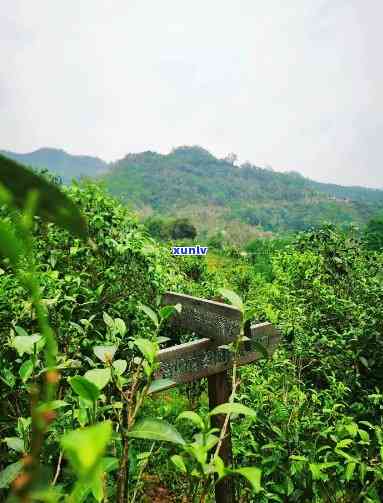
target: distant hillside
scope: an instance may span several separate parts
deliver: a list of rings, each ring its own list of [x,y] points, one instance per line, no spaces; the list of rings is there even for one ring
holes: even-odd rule
[[[137,154],[129,154],[123,159],[111,165],[111,169],[103,178],[110,192],[132,206],[168,215],[191,215],[199,228],[211,227],[211,221],[217,229],[220,222],[238,221],[270,231],[302,230],[326,220],[341,224],[353,222],[357,224],[366,222],[370,217],[383,208],[383,191],[358,187],[346,187],[316,182],[305,178],[298,173],[281,173],[258,167],[248,163],[238,167],[227,161],[218,159],[201,147],[178,147],[166,156],[150,151]]]
[[[69,182],[74,178],[79,178],[82,176],[96,177],[108,169],[108,164],[97,157],[74,155],[69,154],[63,150],[51,148],[42,148],[30,153],[21,154],[3,150],[0,153],[25,165],[35,168],[45,168],[61,177],[65,183]]]

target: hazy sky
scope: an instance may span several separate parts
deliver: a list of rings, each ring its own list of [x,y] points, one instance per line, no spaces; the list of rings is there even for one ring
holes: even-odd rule
[[[43,146],[63,148],[71,153],[97,155],[108,161],[123,157],[128,152],[154,150],[166,153],[174,146],[199,144],[221,158],[229,152],[236,152],[241,162],[249,161],[260,166],[269,165],[278,171],[295,170],[314,179],[339,183],[383,187],[383,70],[382,59],[383,37],[383,0],[10,0],[0,0],[0,149],[27,152]]]

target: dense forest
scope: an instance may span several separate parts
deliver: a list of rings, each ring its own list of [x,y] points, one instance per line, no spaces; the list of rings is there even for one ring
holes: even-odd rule
[[[365,223],[375,214],[378,209],[383,209],[383,191],[358,187],[344,187],[311,181],[296,173],[279,173],[247,163],[238,166],[228,159],[218,159],[201,147],[179,147],[167,155],[150,152],[128,155],[123,159],[112,165],[112,169],[104,177],[108,190],[126,203],[145,210],[152,209],[158,214],[172,216],[176,214],[190,216],[200,231],[207,230],[212,231],[223,224],[234,221],[236,225],[246,224],[265,231],[274,231],[281,232],[306,230],[313,226],[317,226],[327,220],[338,224]]]
[[[383,349],[383,217],[379,193],[353,188],[353,203],[328,202],[325,186],[321,192],[300,176],[279,174],[252,167],[231,167],[200,150],[201,164],[195,161],[196,150],[179,149],[164,159],[157,154],[141,154],[147,163],[130,156],[111,172],[108,187],[116,192],[125,175],[131,179],[121,199],[146,194],[143,202],[159,209],[178,204],[176,193],[203,201],[208,193],[196,189],[196,170],[210,171],[208,192],[215,190],[217,207],[224,203],[225,191],[231,189],[231,218],[257,196],[260,208],[271,204],[255,181],[272,191],[281,209],[290,196],[303,207],[343,208],[367,224],[359,228],[326,223],[288,236],[257,237],[239,248],[212,236],[207,257],[173,257],[169,251],[172,243],[200,243],[189,221],[178,219],[142,225],[133,212],[98,184],[85,180],[65,186],[48,173],[40,175],[0,155],[0,326],[2,342],[0,353],[0,500],[12,502],[214,502],[214,485],[225,479],[233,479],[237,502],[380,502],[383,498]],[[190,340],[193,334],[173,332],[168,325],[180,306],[162,306],[161,297],[168,290],[236,305],[245,319],[272,323],[281,332],[281,340],[274,354],[240,368],[233,375],[233,394],[220,410],[209,410],[206,379],[161,391],[161,380],[155,380],[158,350]],[[212,428],[215,413],[230,418],[234,464],[225,466],[218,449],[226,431]],[[156,162],[164,165],[152,174],[157,182],[173,173],[173,182],[161,183],[156,195],[148,174]],[[172,158],[185,156],[183,167],[167,165]],[[234,203],[242,191],[244,206],[239,210]],[[244,326],[237,342],[228,346],[235,356]],[[176,187],[182,172],[186,182]],[[344,189],[335,197],[348,197]],[[230,183],[218,183],[225,175]]]

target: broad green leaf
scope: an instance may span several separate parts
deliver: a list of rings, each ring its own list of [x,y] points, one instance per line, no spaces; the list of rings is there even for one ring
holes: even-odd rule
[[[252,409],[246,406],[239,403],[225,403],[215,407],[208,415],[227,414],[241,414],[252,417],[256,417],[256,412]]]
[[[0,489],[3,489],[8,487],[18,475],[22,470],[23,466],[23,462],[22,461],[18,461],[9,465],[3,470],[0,473]]]
[[[175,385],[177,383],[176,382],[168,378],[164,378],[162,379],[157,379],[153,381],[150,385],[148,390],[148,394],[159,392]]]
[[[103,312],[103,319],[106,325],[111,329],[115,328],[114,327],[114,321],[112,317],[105,312]]]
[[[368,442],[370,441],[370,437],[367,431],[361,429],[360,428],[358,432],[360,436],[360,437],[363,442]]]
[[[29,335],[26,331],[25,329],[20,326],[15,326],[15,330],[18,335],[20,336],[29,337]]]
[[[127,331],[125,322],[121,319],[120,318],[116,318],[114,321],[114,330],[122,337],[126,334],[126,330]]]
[[[222,288],[218,290],[218,291],[223,297],[229,300],[232,305],[236,307],[241,311],[243,312],[244,308],[242,300],[236,293],[230,290],[223,288]]]
[[[95,402],[99,398],[100,394],[100,389],[92,382],[83,377],[79,376],[75,376],[69,379],[70,385],[75,392],[82,398],[89,401]]]
[[[246,478],[251,485],[255,493],[258,494],[262,489],[261,482],[261,478],[262,472],[260,468],[254,467],[245,467],[234,470],[230,470],[231,473],[235,473],[240,475]]]
[[[192,411],[185,411],[178,415],[177,420],[185,419],[186,420],[190,421],[196,426],[200,429],[204,431],[205,427],[203,420],[196,412]]]
[[[31,335],[29,336],[15,336],[11,343],[14,348],[15,348],[19,355],[19,356],[23,356],[24,353],[32,355],[34,351],[34,345],[38,343],[42,339],[42,335]]]
[[[219,456],[217,456],[213,458],[215,469],[218,475],[218,479],[220,480],[221,479],[226,475],[226,471],[224,463],[221,457]]]
[[[112,345],[110,346],[95,346],[93,349],[94,354],[99,358],[102,362],[107,363],[112,361],[117,350],[118,349],[116,345]]]
[[[153,363],[157,352],[157,345],[147,339],[139,338],[133,341],[143,355],[146,360],[150,363]]]
[[[20,164],[0,154],[0,183],[12,194],[12,202],[20,208],[24,208],[28,195],[32,191],[38,191],[38,202],[36,210],[36,214],[44,219],[55,223],[72,233],[82,238],[88,238],[88,232],[87,223],[77,206],[56,186],[50,183],[42,177]]]
[[[346,480],[349,481],[352,479],[356,467],[356,463],[355,462],[352,462],[348,463],[346,468],[345,475]]]
[[[204,437],[203,433],[198,433],[194,435],[195,443],[196,444],[204,445],[207,451],[211,450],[218,442],[219,440],[217,436],[212,434],[208,434],[204,439]]]
[[[297,461],[308,462],[308,459],[306,457],[297,455],[292,455],[288,457],[291,459]]]
[[[159,313],[162,320],[165,320],[169,318],[178,312],[177,306],[167,305],[160,309]],[[181,305],[179,304],[178,304],[179,307]]]
[[[108,384],[111,378],[111,372],[110,368],[105,368],[103,369],[93,369],[86,372],[84,376],[86,379],[94,384],[101,390]]]
[[[345,452],[341,449],[335,448],[335,452],[339,455],[346,459],[347,461],[352,462],[356,462],[357,464],[358,460],[357,459]]]
[[[314,480],[326,480],[327,478],[327,474],[323,472],[325,470],[334,466],[338,465],[338,463],[336,462],[326,462],[322,463],[310,463],[309,466],[311,472]]]
[[[158,317],[157,316],[155,312],[149,307],[145,305],[139,303],[138,308],[146,314],[152,321],[157,328],[159,325]]]
[[[179,470],[184,473],[187,473],[187,469],[185,463],[183,459],[180,455],[174,455],[170,458],[173,463],[178,469]]]
[[[31,377],[33,370],[33,364],[32,360],[28,359],[30,360],[26,360],[22,365],[19,370],[19,374],[21,378],[24,383]]]
[[[135,438],[139,438],[151,440],[164,441],[184,445],[185,441],[179,433],[173,426],[166,422],[161,420],[155,419],[146,418],[136,423],[132,430],[128,434],[129,437]]]
[[[12,449],[18,452],[24,452],[25,449],[23,440],[21,438],[17,437],[6,437],[4,440],[8,448]]]
[[[358,426],[356,423],[352,422],[348,424],[347,424],[344,426],[345,428],[351,436],[354,439],[357,434],[358,430]]]
[[[127,361],[125,360],[120,359],[113,362],[113,367],[118,375],[122,375],[125,371],[127,367]]]
[[[336,444],[336,449],[338,449],[350,446],[353,442],[353,440],[351,439],[344,439],[340,441]]]
[[[112,423],[109,421],[108,421],[81,429],[73,430],[62,437],[61,441],[61,445],[73,468],[81,478],[88,476],[96,467],[98,463],[102,461],[102,456],[111,438],[112,432]]]

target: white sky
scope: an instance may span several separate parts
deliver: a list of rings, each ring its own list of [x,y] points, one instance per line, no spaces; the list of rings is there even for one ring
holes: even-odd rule
[[[241,162],[248,161],[261,166],[270,165],[277,171],[295,170],[316,180],[383,188],[382,150],[383,132],[383,29],[383,0],[0,0],[0,149],[26,152],[45,146],[63,148],[71,153],[97,155],[108,161],[123,157],[126,153],[150,150],[166,153],[174,146],[199,144],[221,158],[229,152],[237,153]]]

